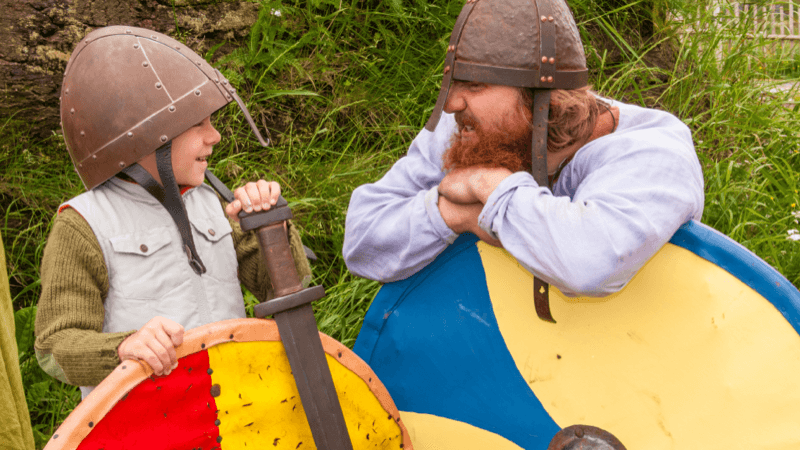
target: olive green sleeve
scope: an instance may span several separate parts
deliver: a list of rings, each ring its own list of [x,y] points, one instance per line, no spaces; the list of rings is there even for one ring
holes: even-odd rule
[[[0,237],[0,425],[0,444],[4,449],[15,450],[34,450],[34,443],[29,412],[24,392],[18,356],[18,348],[16,338],[14,312],[9,287],[4,248]]]
[[[235,248],[239,265],[239,280],[259,301],[263,302],[274,297],[271,284],[264,260],[261,254],[257,237],[254,231],[243,232],[238,223],[231,221]],[[291,221],[287,221],[291,252],[294,259],[296,269],[299,277],[304,286],[308,285],[312,277],[310,265],[306,256],[298,230]]]
[[[103,333],[104,312],[104,300],[108,292],[108,274],[101,248],[89,225],[77,211],[70,208],[64,210],[56,217],[43,254],[41,273],[42,291],[37,310],[35,329],[36,336],[35,349],[40,366],[48,373],[58,379],[74,385],[94,386],[104,379],[120,362],[117,351],[119,344],[134,331],[118,333]]]

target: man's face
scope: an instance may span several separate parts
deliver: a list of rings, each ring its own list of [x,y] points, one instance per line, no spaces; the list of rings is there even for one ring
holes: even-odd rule
[[[530,170],[530,151],[531,133],[529,108],[525,107],[518,88],[506,86],[474,82],[456,81],[451,87],[444,108],[445,112],[454,113],[458,126],[458,132],[452,137],[452,145],[445,155],[445,169],[475,166],[505,167],[513,171]]]

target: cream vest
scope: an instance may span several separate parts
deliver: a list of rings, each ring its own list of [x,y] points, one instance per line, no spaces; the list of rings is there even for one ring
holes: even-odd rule
[[[181,324],[187,330],[202,325],[226,319],[245,317],[244,303],[237,275],[238,265],[232,238],[232,229],[222,210],[220,202],[213,189],[204,184],[188,191],[183,195],[196,249],[207,270],[203,275],[197,275],[190,267],[177,226],[165,208],[139,185],[115,178],[70,200],[62,206],[68,205],[81,214],[91,227],[102,249],[109,279],[109,290],[105,302],[104,332],[119,332],[139,329],[154,316],[162,316]],[[81,388],[84,398],[91,389]]]

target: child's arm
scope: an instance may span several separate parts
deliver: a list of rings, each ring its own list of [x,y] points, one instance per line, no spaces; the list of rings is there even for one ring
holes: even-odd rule
[[[42,261],[41,276],[42,291],[37,311],[35,349],[39,363],[47,373],[65,382],[76,385],[93,386],[103,380],[120,362],[117,349],[120,343],[133,332],[115,333],[102,333],[104,314],[103,300],[108,293],[108,274],[99,244],[89,225],[75,210],[65,209],[56,218],[45,248]]]

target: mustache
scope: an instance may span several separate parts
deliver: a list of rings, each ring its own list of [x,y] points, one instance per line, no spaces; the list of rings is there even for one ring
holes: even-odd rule
[[[476,131],[482,128],[481,124],[477,118],[472,114],[465,111],[455,112],[455,119],[460,129],[468,126],[472,128]]]

